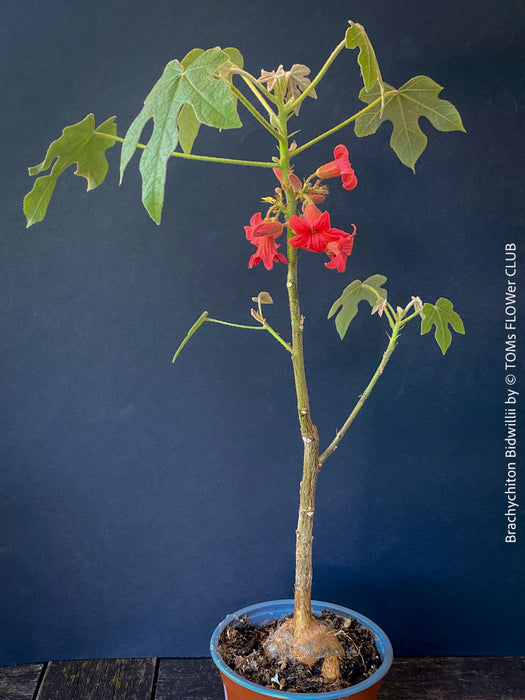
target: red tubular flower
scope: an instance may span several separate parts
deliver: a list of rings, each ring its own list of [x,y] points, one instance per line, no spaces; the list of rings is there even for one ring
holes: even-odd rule
[[[352,235],[340,230],[340,234],[344,234],[338,240],[327,244],[325,251],[330,258],[330,262],[324,264],[328,269],[336,269],[340,272],[345,272],[347,258],[352,252],[354,242],[354,238],[356,231],[356,227],[352,223],[353,229]]]
[[[262,262],[267,270],[272,269],[274,262],[287,262],[285,256],[276,252],[280,245],[275,242],[275,238],[282,234],[283,225],[276,221],[269,221],[263,220],[260,212],[258,212],[251,217],[249,226],[245,226],[246,237],[251,243],[257,247],[257,251],[250,257],[249,264],[249,269]]]
[[[349,161],[348,149],[344,145],[340,144],[334,148],[334,160],[319,167],[316,172],[317,177],[321,179],[326,179],[341,176],[343,188],[347,190],[351,190],[355,188],[357,184],[357,178]]]
[[[323,252],[329,243],[336,241],[345,233],[337,229],[332,229],[330,225],[330,216],[327,211],[322,212],[313,204],[309,204],[305,207],[303,218],[294,215],[290,218],[289,223],[295,234],[289,241],[291,246],[297,248],[302,248],[314,252]]]

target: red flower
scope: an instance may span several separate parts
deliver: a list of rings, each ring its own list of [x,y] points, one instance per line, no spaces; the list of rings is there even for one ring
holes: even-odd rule
[[[317,178],[326,179],[341,176],[343,188],[347,190],[351,190],[355,188],[357,184],[357,179],[348,158],[348,150],[344,145],[340,144],[334,148],[334,156],[335,160],[325,164],[319,167],[316,172]]]
[[[325,251],[330,256],[330,262],[324,264],[328,269],[337,269],[340,273],[345,271],[347,257],[351,254],[354,242],[354,238],[356,231],[356,227],[352,223],[353,229],[352,235],[340,230],[340,233],[343,234],[338,240],[327,244]]]
[[[338,240],[344,232],[331,228],[330,223],[330,216],[328,212],[320,212],[314,204],[307,204],[304,211],[303,218],[293,215],[289,221],[289,225],[293,230],[295,234],[289,241],[291,246],[297,248],[302,248],[314,252],[323,252],[328,244]]]
[[[257,251],[250,257],[249,264],[250,268],[262,261],[267,270],[272,269],[274,262],[287,262],[285,256],[276,252],[280,245],[275,242],[275,238],[282,234],[283,225],[276,221],[270,221],[262,220],[262,216],[259,211],[251,217],[249,226],[245,226],[246,237],[251,243],[257,247]]]

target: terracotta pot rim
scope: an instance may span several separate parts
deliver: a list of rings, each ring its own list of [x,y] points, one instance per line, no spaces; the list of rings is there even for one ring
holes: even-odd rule
[[[353,617],[373,632],[376,638],[376,644],[383,663],[371,676],[357,684],[341,690],[322,693],[296,693],[271,689],[254,683],[245,679],[225,664],[218,651],[218,642],[220,634],[227,625],[244,615],[267,612],[265,619],[271,620],[280,618],[293,611],[293,600],[287,599],[265,602],[245,607],[226,616],[224,620],[217,626],[211,638],[210,647],[211,656],[218,669],[236,683],[248,689],[265,695],[270,698],[310,700],[334,700],[347,697],[366,690],[382,680],[388,671],[393,661],[393,653],[392,646],[385,632],[374,622],[362,614],[347,608],[335,604],[318,601],[312,601],[312,609],[316,614],[326,609],[345,617]]]

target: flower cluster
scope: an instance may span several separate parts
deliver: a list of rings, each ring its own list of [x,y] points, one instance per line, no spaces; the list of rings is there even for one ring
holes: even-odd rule
[[[322,212],[313,204],[307,204],[304,210],[303,217],[292,216],[289,221],[289,225],[296,234],[289,239],[289,244],[295,248],[301,248],[314,252],[326,252],[331,260],[324,265],[330,269],[337,269],[340,273],[345,271],[347,257],[351,255],[356,228],[354,224],[352,234],[330,226],[330,216],[327,211]]]
[[[321,185],[320,180],[340,176],[345,190],[354,189],[357,184],[357,179],[349,161],[348,151],[344,145],[338,145],[334,150],[334,160],[319,167],[314,174],[303,183],[294,173],[289,174],[288,181],[294,197],[304,203],[302,216],[292,215],[287,222],[291,234],[288,241],[290,246],[318,253],[325,252],[330,260],[324,265],[330,269],[335,269],[341,272],[345,271],[347,258],[352,252],[356,227],[352,223],[353,231],[349,233],[331,226],[329,211],[321,212],[316,205],[324,200],[327,189]],[[283,225],[277,219],[285,210],[282,197],[282,189],[276,189],[277,198],[264,198],[272,204],[265,218],[258,212],[251,217],[249,226],[245,226],[246,237],[257,249],[248,262],[250,268],[262,261],[266,269],[271,269],[274,262],[287,262],[285,256],[277,251],[280,246],[275,240],[283,233]],[[284,179],[281,171],[275,168],[274,172],[280,183],[284,186]],[[314,176],[320,179],[312,185],[311,181]]]

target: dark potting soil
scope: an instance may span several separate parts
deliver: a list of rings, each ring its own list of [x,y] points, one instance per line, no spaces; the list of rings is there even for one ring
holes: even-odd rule
[[[362,627],[357,620],[340,617],[329,611],[324,611],[317,617],[334,630],[344,649],[344,657],[340,658],[341,678],[335,681],[328,681],[321,676],[322,659],[312,666],[297,662],[286,661],[282,664],[269,658],[264,651],[264,644],[269,634],[280,621],[269,622],[259,626],[250,623],[245,615],[224,629],[219,639],[219,652],[222,658],[229,667],[247,680],[262,686],[278,690],[301,693],[318,693],[340,690],[356,684],[364,680],[377,670],[381,663],[381,659],[376,647],[373,634],[368,628]]]

